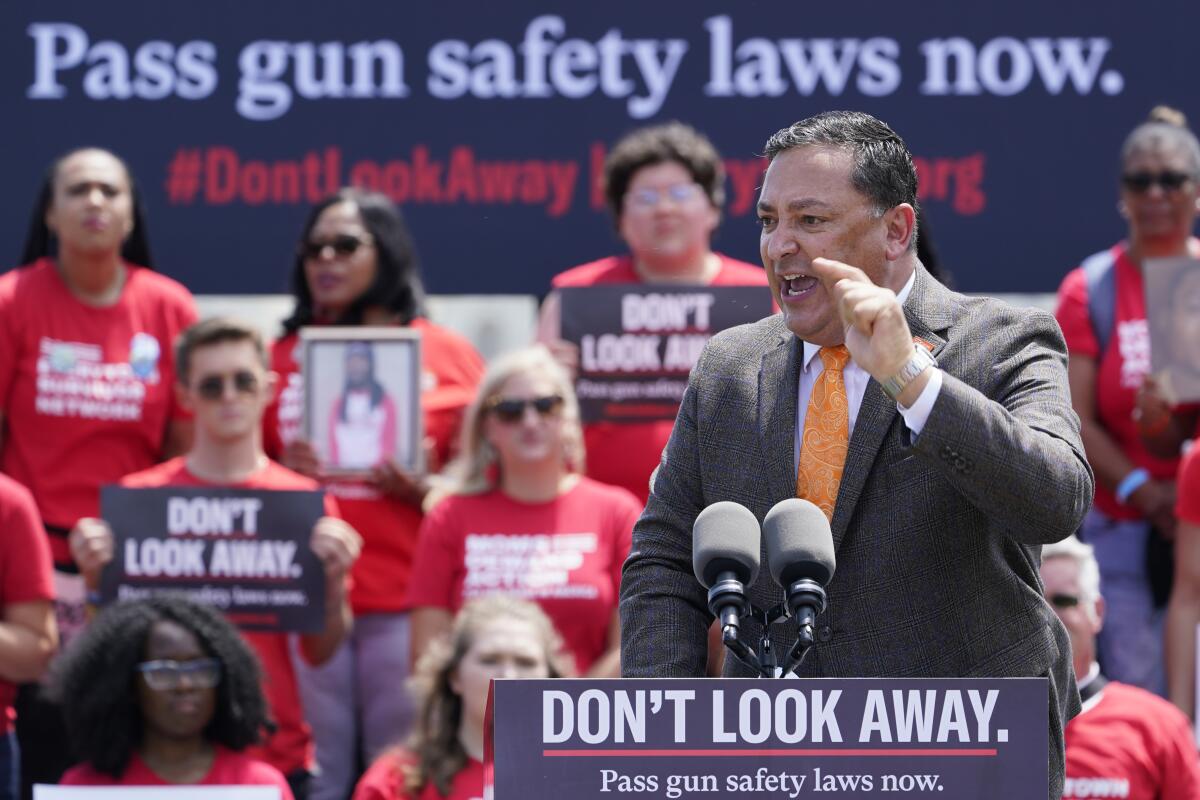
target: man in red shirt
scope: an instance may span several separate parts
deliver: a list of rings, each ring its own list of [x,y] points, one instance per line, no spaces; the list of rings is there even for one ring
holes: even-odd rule
[[[1129,800],[1192,800],[1200,796],[1200,762],[1187,718],[1170,703],[1138,687],[1104,679],[1096,662],[1096,636],[1103,624],[1104,602],[1100,592],[1100,573],[1091,548],[1072,537],[1043,547],[1041,573],[1046,597],[1070,634],[1075,674],[1083,705],[1080,713],[1065,726],[1066,773],[1063,798],[1069,800],[1098,797],[1120,797]]]
[[[230,319],[214,318],[195,324],[181,335],[176,354],[179,400],[195,416],[195,440],[190,453],[121,480],[125,487],[149,487],[173,485],[237,487],[264,490],[318,490],[319,484],[270,460],[263,452],[261,426],[263,413],[274,394],[275,374],[268,372],[266,349],[256,330]],[[313,759],[311,731],[304,720],[285,634],[245,633],[263,665],[266,696],[277,727],[257,755],[285,774],[298,800],[307,797],[307,783]],[[300,636],[300,652],[309,663],[320,664],[333,654],[352,625],[346,577],[362,546],[358,534],[337,516],[336,503],[326,498],[326,514],[314,526],[309,545],[325,567],[326,617],[322,632]],[[112,529],[102,520],[90,518],[81,520],[71,532],[71,549],[91,592],[98,589],[101,570],[113,557]]]

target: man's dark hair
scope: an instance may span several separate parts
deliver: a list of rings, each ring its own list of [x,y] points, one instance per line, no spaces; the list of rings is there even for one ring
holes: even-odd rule
[[[680,163],[703,190],[714,208],[721,209],[724,202],[724,169],[720,156],[709,139],[691,127],[679,122],[671,122],[666,124],[639,129],[621,139],[613,148],[605,162],[604,173],[606,201],[615,220],[619,220],[622,214],[624,199],[634,174],[644,167],[670,162]]]
[[[216,690],[214,715],[203,733],[209,741],[237,751],[259,741],[262,730],[270,724],[257,660],[233,626],[214,610],[178,598],[164,596],[148,600],[115,604],[98,615],[64,654],[55,669],[54,691],[62,705],[66,727],[72,737],[76,756],[104,774],[120,779],[144,735],[143,718],[139,711],[134,669],[144,658],[146,643],[153,624],[164,620],[174,623],[191,632],[207,655],[221,662],[221,678]]]
[[[372,306],[394,312],[400,324],[405,325],[424,313],[425,293],[419,270],[419,264],[412,238],[401,212],[385,195],[356,188],[343,188],[314,207],[304,225],[293,267],[292,284],[295,306],[293,313],[283,324],[285,333],[293,333],[301,327],[316,323],[312,297],[305,274],[303,248],[322,212],[336,204],[346,202],[356,205],[366,230],[373,240],[377,255],[376,277],[372,285],[333,323],[340,325],[361,325],[364,312]]]
[[[57,239],[46,224],[45,217],[54,198],[54,182],[63,163],[70,157],[82,152],[95,151],[107,154],[116,160],[124,170],[130,193],[132,212],[132,228],[121,247],[121,257],[125,262],[150,269],[154,268],[146,231],[146,214],[142,198],[132,174],[124,161],[109,151],[96,147],[80,147],[64,154],[55,160],[46,171],[33,209],[19,265],[29,264],[43,257],[57,255]]]
[[[777,132],[766,143],[764,153],[770,162],[786,150],[805,146],[842,148],[850,152],[855,162],[851,176],[852,186],[872,203],[875,213],[879,215],[902,203],[910,204],[919,214],[917,199],[917,177],[911,154],[902,139],[884,122],[866,113],[849,111],[829,111],[807,118]],[[915,249],[917,238],[915,226],[909,249]]]
[[[226,342],[235,342],[246,341],[252,344],[260,361],[266,369],[270,365],[263,337],[256,328],[239,320],[228,317],[212,317],[200,321],[188,327],[178,336],[175,346],[175,369],[178,382],[186,384],[189,376],[192,354],[199,348]]]

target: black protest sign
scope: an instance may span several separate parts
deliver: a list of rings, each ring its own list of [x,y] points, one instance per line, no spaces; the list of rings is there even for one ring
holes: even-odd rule
[[[709,337],[722,330],[758,320],[772,313],[771,296],[767,286],[685,286],[605,285],[561,289],[561,336],[580,348],[576,385],[583,421],[630,422],[674,418],[686,387],[687,378]]]
[[[245,630],[312,632],[320,630],[324,622],[325,582],[322,564],[308,546],[313,527],[324,514],[323,494],[317,491],[271,491],[210,487],[171,487],[134,489],[106,485],[101,492],[101,515],[113,529],[114,557],[101,576],[102,603],[171,594],[221,610],[233,622]]]
[[[879,796],[1005,800],[1046,797],[1048,788],[1048,690],[1045,678],[1009,679],[855,679],[757,680],[752,679],[498,680],[493,685],[491,759],[495,800],[655,798],[738,797],[778,800],[816,797],[861,800]]]

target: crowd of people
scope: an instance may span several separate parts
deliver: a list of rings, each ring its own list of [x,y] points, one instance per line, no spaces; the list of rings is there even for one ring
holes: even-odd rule
[[[0,799],[20,797],[34,782],[85,785],[260,784],[277,786],[283,799],[481,798],[484,714],[489,679],[507,677],[620,677],[622,633],[618,602],[632,538],[674,422],[583,422],[573,387],[580,353],[561,336],[560,289],[608,284],[738,285],[768,287],[779,279],[710,248],[721,217],[725,179],[719,154],[699,131],[673,122],[636,131],[614,145],[605,166],[606,201],[627,252],[566,270],[554,278],[541,310],[536,344],[486,364],[468,340],[428,320],[414,239],[398,209],[382,195],[347,187],[315,206],[299,234],[291,278],[295,307],[272,344],[243,322],[226,318],[199,319],[189,290],[155,268],[141,197],[129,169],[115,154],[90,147],[70,152],[51,165],[35,204],[21,265],[0,276],[0,546],[0,701],[7,710],[0,759]],[[1120,208],[1129,237],[1065,275],[1056,315],[1069,352],[1068,381],[1097,495],[1078,537],[1044,553],[1045,618],[1056,612],[1070,635],[1084,712],[1067,726],[1067,777],[1126,777],[1155,791],[1130,797],[1196,798],[1200,792],[1194,739],[1196,626],[1200,621],[1200,447],[1200,406],[1175,403],[1151,370],[1143,275],[1150,259],[1200,254],[1193,228],[1200,211],[1200,145],[1176,111],[1158,109],[1127,138],[1120,155]],[[99,489],[110,484],[134,488],[177,486],[324,492],[324,514],[305,535],[324,572],[324,619],[318,631],[301,635],[239,630],[218,611],[171,597],[102,604],[102,576],[115,557],[115,534],[102,515]],[[347,347],[344,385],[315,443],[306,424],[301,329],[321,326],[405,328],[420,334],[421,471],[405,468],[386,444],[399,423],[370,346]],[[706,658],[708,674],[719,674],[724,649],[713,627]],[[1153,719],[1112,737],[1132,705]],[[1200,315],[1200,306],[1180,288],[1181,313]]]

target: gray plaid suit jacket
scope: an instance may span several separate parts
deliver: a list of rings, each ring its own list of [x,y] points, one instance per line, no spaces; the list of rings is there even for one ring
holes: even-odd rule
[[[801,667],[801,677],[1045,677],[1049,679],[1050,798],[1061,798],[1063,767],[1062,725],[1079,709],[1067,633],[1041,595],[1040,544],[1061,540],[1076,530],[1091,503],[1094,488],[1068,392],[1065,343],[1051,315],[950,292],[920,266],[904,310],[913,335],[930,343],[944,373],[940,395],[916,441],[878,383],[870,380],[855,424],[832,522],[837,564],[828,592],[828,609],[817,618],[817,644]],[[794,495],[794,441],[801,344],[778,315],[713,336],[692,374],[625,565],[620,595],[623,675],[630,677],[703,676],[706,662],[706,631],[712,618],[691,564],[691,528],[697,514],[710,503],[731,499],[748,507],[761,520],[776,502]],[[783,598],[766,567],[765,548],[762,571],[749,593],[756,606],[769,609]],[[774,626],[776,648],[785,655],[794,643],[794,628]],[[725,659],[725,675],[747,676],[749,671],[733,657]],[[756,642],[762,628],[742,621],[745,641]]]

